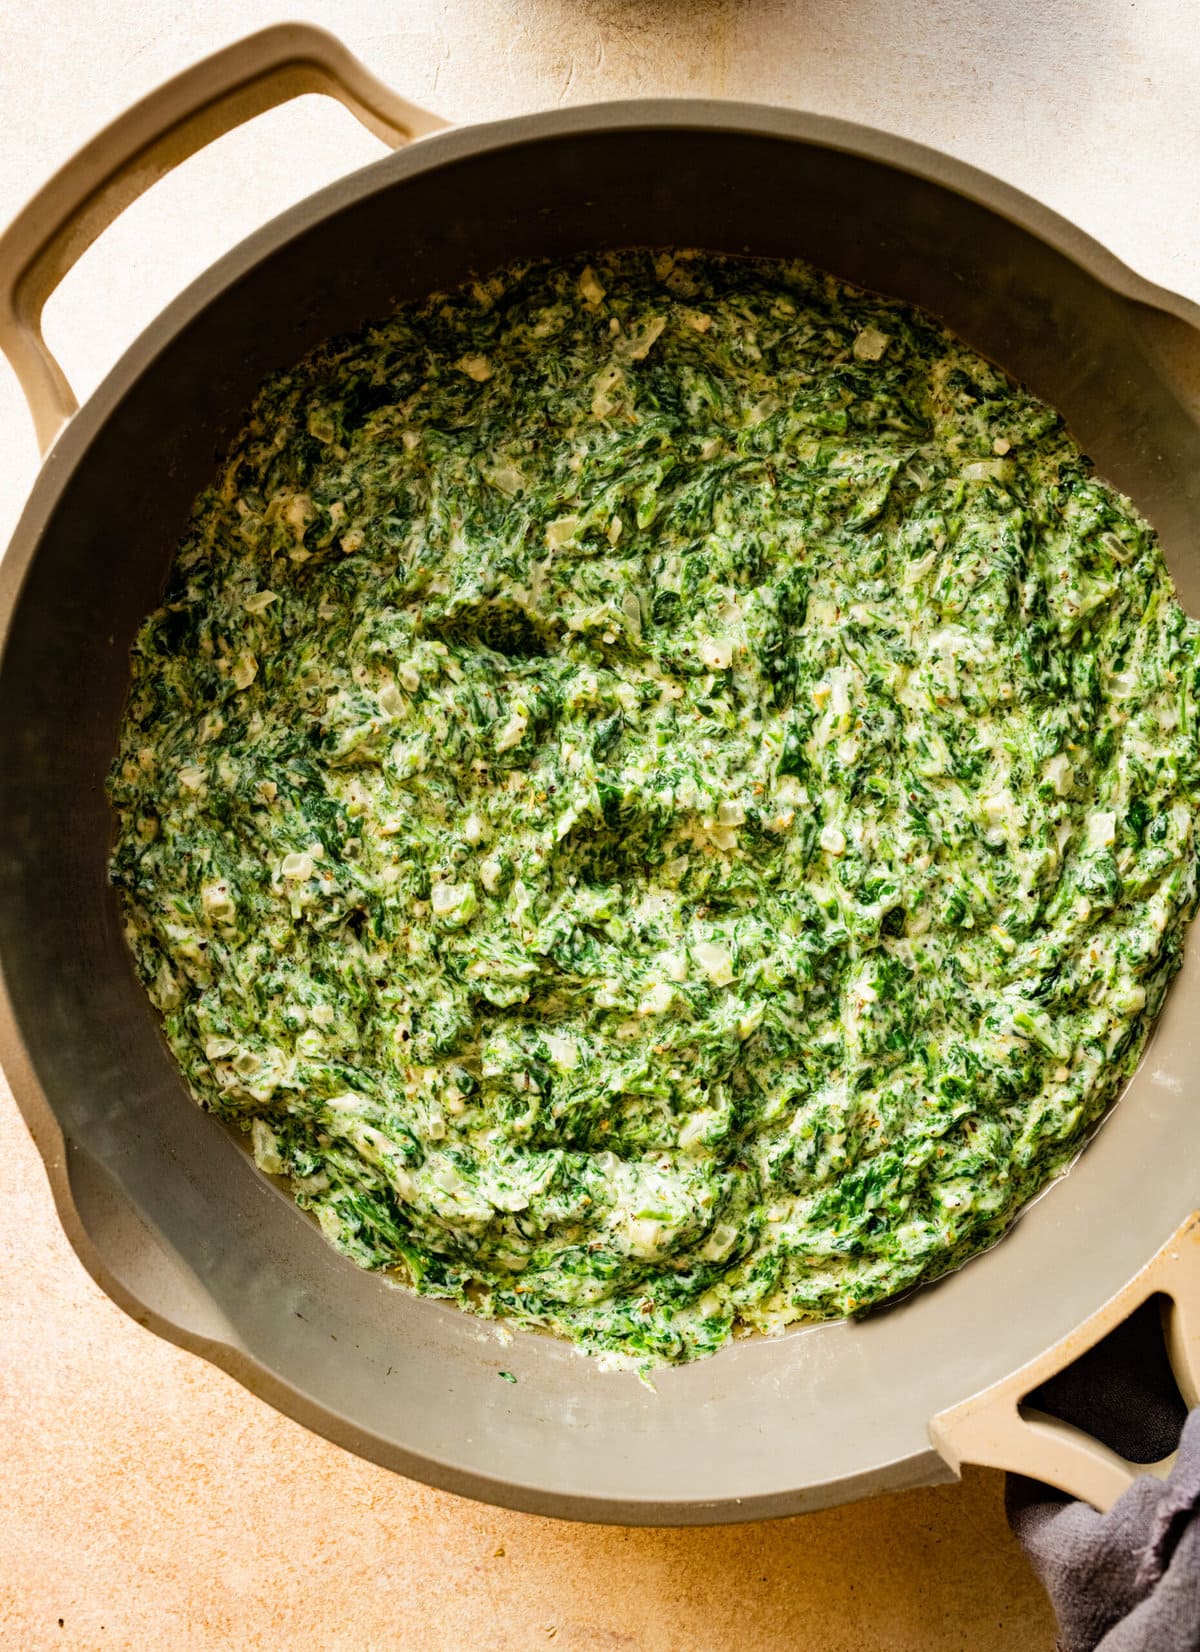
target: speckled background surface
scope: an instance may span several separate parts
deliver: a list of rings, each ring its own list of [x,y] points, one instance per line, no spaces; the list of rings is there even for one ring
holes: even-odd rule
[[[594,1529],[497,1511],[426,1489],[357,1460],[274,1413],[220,1373],[136,1327],[89,1280],[60,1233],[37,1156],[0,1079],[0,1639],[4,1648],[291,1649],[428,1652],[602,1652],[775,1652],[1050,1651],[1051,1613],[1003,1522],[999,1476],[970,1472],[963,1483],[774,1524],[685,1531]],[[609,96],[679,92],[759,98],[867,121],[951,151],[1042,197],[1153,279],[1200,297],[1200,205],[1192,164],[1200,146],[1200,39],[1192,0],[491,0],[310,0],[295,11],[255,0],[213,0],[201,9],[155,0],[11,0],[0,15],[0,221],[105,121],[186,63],[255,27],[293,15],[326,24],[397,88],[459,122]],[[343,111],[308,98],[219,143],[141,201],[83,260],[47,311],[47,333],[84,395],[149,316],[221,252],[274,212],[379,152]],[[37,469],[36,453],[18,391],[0,363],[0,544],[6,540]]]

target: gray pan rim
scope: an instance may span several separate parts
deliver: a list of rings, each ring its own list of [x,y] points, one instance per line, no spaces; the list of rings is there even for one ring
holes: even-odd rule
[[[574,133],[666,130],[747,134],[793,140],[883,163],[987,208],[1033,234],[1128,302],[1174,317],[1200,336],[1200,306],[1140,277],[1088,234],[1022,192],[965,163],[895,135],[837,119],[765,105],[694,99],[655,99],[599,103],[455,129],[437,134],[338,180],[272,220],[215,263],[149,323],[67,427],[44,463],[0,567],[0,656],[29,569],[55,504],[114,407],[175,334],[254,265],[337,210],[406,178],[471,156]],[[254,1394],[315,1432],[379,1464],[446,1490],[533,1513],[625,1524],[702,1524],[776,1517],[954,1477],[925,1437],[854,1472],[807,1484],[801,1480],[761,1496],[704,1498],[574,1495],[566,1488],[491,1475],[460,1462],[386,1441],[296,1386],[224,1337],[222,1316],[202,1300],[185,1264],[109,1191],[88,1187],[89,1173],[67,1143],[25,1050],[0,959],[0,1062],[43,1161],[61,1223],[80,1260],[96,1283],[138,1323],[226,1371]],[[1129,1281],[1197,1200],[1190,1182],[1181,1201],[1178,1188],[1110,1254],[1081,1259],[1073,1296],[1089,1316]],[[1184,970],[1169,998],[1145,1065],[1195,1051],[1185,1005],[1200,987],[1198,950],[1190,943]],[[1053,1217],[1040,1199],[981,1265],[1016,1278],[1018,1252],[1036,1252]],[[1122,1105],[1089,1148],[1089,1182],[1103,1186],[1120,1176]],[[1049,1344],[1046,1336],[1010,1337],[1011,1354],[989,1381],[1020,1367]],[[131,1285],[119,1244],[140,1243],[156,1254]],[[1050,1342],[1074,1329],[1083,1315],[1059,1313]],[[159,1308],[165,1278],[172,1311]]]

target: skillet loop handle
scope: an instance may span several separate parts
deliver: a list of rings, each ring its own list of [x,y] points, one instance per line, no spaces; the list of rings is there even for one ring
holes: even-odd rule
[[[956,1473],[964,1462],[999,1468],[1029,1476],[1107,1512],[1139,1475],[1149,1473],[1165,1479],[1175,1461],[1174,1454],[1156,1464],[1133,1464],[1080,1429],[1024,1405],[1024,1397],[1100,1341],[1150,1297],[1160,1293],[1170,1304],[1164,1311],[1167,1348],[1180,1394],[1190,1409],[1200,1403],[1200,1210],[1188,1218],[1156,1256],[1086,1324],[1018,1372],[933,1418],[929,1430],[934,1446]]]
[[[74,263],[109,224],[151,185],[210,142],[262,112],[306,93],[322,93],[337,99],[384,142],[395,148],[447,124],[407,101],[378,80],[331,34],[309,25],[285,24],[263,30],[205,59],[167,82],[109,125],[47,182],[0,238],[0,345],[16,373],[32,413],[41,452],[45,454],[79,405],[62,369],[44,342],[40,325],[44,304]]]

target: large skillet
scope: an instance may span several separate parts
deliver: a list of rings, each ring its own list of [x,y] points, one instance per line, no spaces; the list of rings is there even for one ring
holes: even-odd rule
[[[254,37],[189,71],[123,117],[56,177],[0,240],[0,339],[26,389],[48,457],[0,571],[0,1057],[44,1157],[67,1234],[94,1276],[137,1320],[220,1365],[265,1399],[350,1449],[441,1486],[540,1512],[622,1521],[698,1522],[786,1513],[949,1477],[963,1459],[1025,1467],[1104,1506],[1128,1483],[1128,1464],[1016,1406],[1021,1395],[1155,1288],[1171,1293],[1177,1370],[1196,1352],[1200,1262],[1187,1214],[1200,1202],[1200,947],[1195,937],[1142,1071],[1075,1169],[1035,1204],[999,1246],[952,1277],[871,1318],[742,1343],[644,1387],[633,1374],[605,1372],[559,1342],[522,1332],[506,1347],[477,1319],[401,1292],[345,1262],[185,1093],[130,964],[105,872],[111,827],[103,789],[126,693],[130,637],[157,597],[187,510],[264,376],[402,300],[518,257],[650,243],[805,257],[855,282],[923,305],[1061,409],[1105,476],[1128,491],[1159,528],[1184,604],[1200,611],[1200,426],[1190,393],[1200,375],[1200,310],[1140,280],[1083,234],[999,182],[911,143],[828,119],[755,106],[695,101],[603,104],[436,135],[322,191],[241,244],[153,322],[80,412],[39,334],[41,301],[81,250],[151,180],[221,130],[302,90],[330,91],[394,144],[442,124],[391,95],[326,34],[290,25]]]

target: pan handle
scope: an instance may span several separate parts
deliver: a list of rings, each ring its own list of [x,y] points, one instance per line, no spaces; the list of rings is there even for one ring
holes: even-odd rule
[[[79,405],[64,373],[41,335],[43,305],[78,258],[121,212],[160,178],[211,141],[266,110],[306,93],[323,93],[340,101],[370,130],[394,148],[448,124],[407,101],[378,80],[332,34],[305,24],[283,24],[262,30],[202,60],[145,97],[96,136],[46,183],[0,238],[0,345],[19,379],[32,414],[41,451],[44,455]]]
[[[1152,1260],[1087,1323],[1013,1375],[933,1418],[929,1429],[933,1445],[956,1473],[964,1462],[1004,1469],[1037,1479],[1106,1512],[1141,1473],[1165,1477],[1175,1460],[1173,1455],[1156,1464],[1132,1464],[1076,1427],[1025,1406],[1023,1398],[1098,1342],[1152,1295],[1160,1294],[1168,1300],[1165,1317],[1167,1347],[1176,1381],[1188,1408],[1200,1404],[1200,1210],[1188,1218]]]

